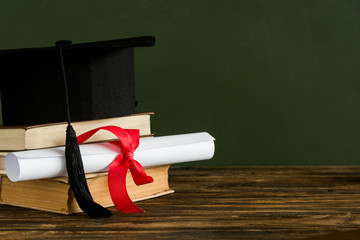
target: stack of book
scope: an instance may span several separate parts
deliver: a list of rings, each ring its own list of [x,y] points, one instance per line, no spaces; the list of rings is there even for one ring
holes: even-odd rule
[[[27,126],[7,127],[0,127],[0,203],[4,204],[65,214],[81,212],[72,192],[67,177],[62,177],[47,179],[12,182],[7,178],[5,170],[5,158],[8,152],[20,151],[53,147],[65,145],[65,134],[67,123],[54,123],[52,124],[47,124]],[[168,173],[169,165],[158,166],[145,168],[147,174],[153,177],[154,183],[136,186],[129,173],[126,182],[129,196],[134,202],[175,192],[169,188],[168,179]],[[119,126],[125,129],[140,129],[140,137],[152,137],[150,119],[153,113],[149,112],[147,113],[139,113],[121,117],[87,121],[73,122],[72,124],[78,135],[92,129],[103,126],[112,125]],[[100,204],[105,207],[113,206],[108,187],[107,172],[86,174],[88,185],[95,202]],[[112,134],[106,131],[100,131],[86,142],[99,142],[116,140]]]

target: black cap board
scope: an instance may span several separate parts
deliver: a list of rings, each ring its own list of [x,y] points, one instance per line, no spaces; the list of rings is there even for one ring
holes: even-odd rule
[[[66,71],[72,121],[88,120],[122,116],[134,113],[135,109],[134,53],[134,47],[146,47],[155,45],[155,38],[150,36],[77,44],[73,44],[63,49],[63,56]],[[0,85],[3,122],[4,126],[38,124],[67,121],[64,100],[63,84],[57,48],[53,45],[52,47],[0,50]]]

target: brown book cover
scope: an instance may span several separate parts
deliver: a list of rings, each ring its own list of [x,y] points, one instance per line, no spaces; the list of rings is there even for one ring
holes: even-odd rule
[[[0,182],[0,198],[1,204],[4,204],[64,214],[70,214],[82,211],[77,204],[70,187],[67,177],[17,182],[11,182],[4,174]],[[146,168],[145,169],[148,175],[153,177],[154,182],[138,186],[134,182],[129,172],[126,181],[128,193],[130,197],[134,202],[173,193],[174,191],[169,188],[168,177],[168,173],[169,165],[164,165]],[[108,187],[107,172],[102,173],[95,173],[86,175],[89,188],[95,202],[105,207],[113,206]]]
[[[58,123],[23,126],[11,126],[13,127],[6,126],[0,127],[0,151],[16,151],[33,149],[46,148],[60,146],[64,146],[65,142],[66,130],[67,123],[63,122]],[[138,113],[126,116],[120,117],[94,120],[74,122],[72,124],[78,136],[79,135],[89,130],[102,126],[113,125],[128,129],[139,129],[141,136],[151,135],[150,118],[154,113],[152,112],[147,112],[145,113]],[[114,135],[106,131],[101,131],[87,141],[88,142],[108,141],[114,139]]]

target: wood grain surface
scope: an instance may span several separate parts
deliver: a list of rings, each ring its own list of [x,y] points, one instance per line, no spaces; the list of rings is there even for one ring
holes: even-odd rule
[[[170,167],[170,187],[175,190],[174,194],[136,203],[147,213],[124,214],[118,212],[112,207],[113,217],[92,220],[82,213],[68,216],[8,206],[0,205],[0,239],[187,239],[303,239],[320,235],[334,233],[339,234],[343,231],[360,229],[360,166],[340,166],[306,167],[295,167]]]

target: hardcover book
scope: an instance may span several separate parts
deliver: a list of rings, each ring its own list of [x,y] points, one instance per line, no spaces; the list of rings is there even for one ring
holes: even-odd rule
[[[63,122],[46,124],[22,126],[10,126],[0,127],[0,151],[14,151],[34,149],[42,148],[46,148],[65,145],[65,135],[67,123]],[[128,129],[139,129],[141,136],[151,135],[150,118],[155,113],[151,112],[145,113],[138,113],[122,117],[93,120],[73,122],[72,124],[77,134],[79,134],[98,127],[108,125],[113,125]],[[100,131],[100,132],[88,140],[87,142],[107,141],[114,140],[114,135],[106,131]]]
[[[50,179],[24,181],[20,182],[12,182],[3,174],[0,188],[0,203],[3,204],[28,208],[63,214],[69,214],[81,212],[81,210],[77,204],[69,184],[67,177],[54,178]],[[169,188],[168,177],[169,164],[160,166],[145,168],[146,173],[153,177],[154,181],[148,184],[136,186],[129,172],[127,175],[126,184],[128,193],[130,197],[134,202],[169,194],[175,192]],[[88,185],[92,196],[96,202],[105,207],[113,206],[112,200],[109,192],[108,185],[107,172],[95,173],[86,175]]]

